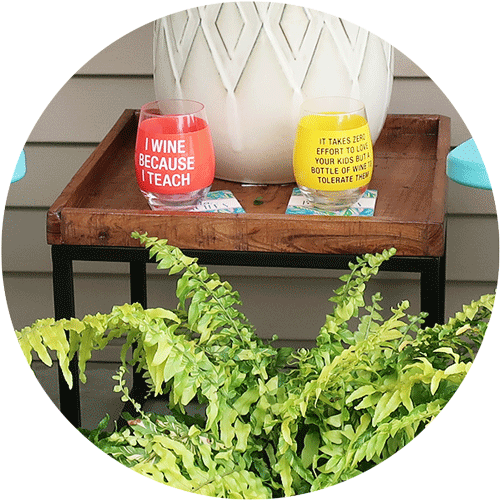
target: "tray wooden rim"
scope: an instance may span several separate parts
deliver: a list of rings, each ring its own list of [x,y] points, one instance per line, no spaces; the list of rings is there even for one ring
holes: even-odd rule
[[[146,231],[152,234],[151,229],[157,229],[160,233],[155,236],[166,237],[180,248],[234,251],[260,251],[305,253],[361,253],[379,251],[398,242],[403,248],[398,254],[412,256],[439,256],[444,255],[446,183],[445,163],[450,143],[450,118],[440,115],[388,115],[386,123],[406,123],[407,127],[395,132],[408,133],[414,127],[423,128],[426,134],[437,136],[435,155],[435,171],[428,217],[425,221],[387,220],[382,217],[360,217],[332,218],[323,216],[258,213],[231,214],[178,212],[166,213],[148,210],[92,208],[78,207],[79,192],[84,191],[98,163],[116,155],[128,134],[135,134],[138,110],[126,109],[103,140],[74,176],[52,205],[47,214],[47,242],[52,245],[63,244],[79,245],[138,246],[138,242],[130,237],[129,229]],[[222,231],[228,239],[217,239],[212,235],[205,241],[179,237],[167,233],[179,233],[179,229],[198,224],[197,232],[208,234],[207,226],[217,227],[228,226]],[[282,234],[270,238],[271,244],[266,246],[252,238],[252,231],[272,231],[274,226],[283,226]],[[302,238],[307,239],[307,230],[320,236],[312,252],[311,245],[297,243]],[[387,237],[371,233],[370,227],[374,228],[382,223]],[[356,230],[361,225],[364,229],[362,242],[355,242]],[[331,238],[343,240],[334,245],[327,240]],[[114,220],[115,228],[108,224],[110,218]],[[390,152],[385,158],[391,158]]]

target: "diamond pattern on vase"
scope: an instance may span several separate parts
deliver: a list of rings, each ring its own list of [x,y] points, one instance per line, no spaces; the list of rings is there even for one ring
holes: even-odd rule
[[[179,13],[159,19],[154,22],[160,25],[155,27],[155,38],[159,32],[163,34],[171,61],[171,66],[174,77],[180,92],[180,83],[195,37],[199,25],[200,19],[197,9],[190,9]],[[154,41],[154,45],[157,46],[157,41]]]
[[[349,22],[341,19],[339,19],[340,24],[346,35],[347,39],[352,47],[356,45],[358,37],[360,33],[361,29],[360,27]]]
[[[289,46],[291,53],[294,58],[297,58],[301,48],[311,20],[304,9],[297,10],[288,8],[285,4],[282,9],[281,17],[278,23]],[[296,36],[298,32],[300,36]]]
[[[256,9],[252,3],[242,2],[244,3],[231,3],[210,5],[199,8],[202,29],[224,85],[229,92],[233,93],[244,70],[260,31],[260,25]],[[235,8],[238,14],[237,18],[241,20],[241,24],[234,21]],[[217,29],[212,29],[215,24]]]
[[[286,5],[273,3],[269,4],[257,3],[256,5],[266,34],[274,50],[281,67],[288,80],[291,87],[296,93],[300,93],[310,63],[313,57],[322,28],[323,20],[319,15],[313,17],[308,9]]]
[[[244,22],[238,7],[236,3],[229,3],[221,6],[215,21],[215,26],[219,34],[221,40],[227,52],[229,58],[233,60],[238,42],[242,34],[244,26]]]
[[[343,61],[352,83],[352,88],[351,97],[360,99],[359,78],[361,71],[367,46],[369,36],[369,32],[359,27],[339,18],[326,15],[324,20],[326,29],[328,30],[335,42]]]
[[[172,35],[173,41],[177,49],[180,50],[182,46],[182,42],[190,17],[192,17],[188,11],[183,11],[185,12],[180,12],[178,16],[172,20],[171,26],[172,30]]]

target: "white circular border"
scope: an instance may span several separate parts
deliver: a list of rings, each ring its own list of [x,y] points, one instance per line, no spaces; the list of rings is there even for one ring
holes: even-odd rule
[[[161,16],[206,3],[189,0],[180,3],[166,0],[145,2],[88,0],[80,3],[56,1],[31,1],[10,3],[3,13],[2,40],[2,90],[4,117],[1,126],[4,155],[1,187],[3,207],[18,156],[37,120],[58,91],[77,70],[109,44],[133,30]],[[342,17],[371,31],[395,46],[425,71],[441,89],[457,110],[475,139],[488,170],[495,194],[499,191],[499,177],[495,169],[495,136],[499,133],[493,127],[499,114],[497,74],[498,26],[490,2],[480,0],[464,9],[455,2],[422,0],[415,2],[359,0],[346,2],[304,0],[292,2]],[[482,348],[467,378],[449,404],[425,432],[393,457],[365,474],[333,488],[312,494],[318,499],[334,494],[352,498],[406,499],[423,497],[465,499],[479,493],[483,498],[494,496],[500,441],[498,430],[500,407],[495,369],[500,346],[496,309]],[[105,455],[100,453],[65,420],[46,396],[25,361],[14,335],[5,299],[2,294],[0,314],[3,322],[3,358],[0,364],[1,396],[1,432],[3,436],[3,490],[23,500],[39,491],[56,499],[116,495],[133,496],[165,495],[165,487],[130,471]],[[167,494],[177,497],[192,496],[172,488]]]

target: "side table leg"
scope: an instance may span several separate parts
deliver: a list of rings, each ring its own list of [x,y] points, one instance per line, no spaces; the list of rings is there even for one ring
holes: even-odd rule
[[[53,283],[54,311],[55,320],[75,317],[74,281],[73,283],[73,267],[72,260],[63,246],[57,245],[52,245]],[[59,390],[60,400],[60,409],[64,416],[76,427],[81,427],[81,415],[78,372],[78,359],[76,354],[69,366],[71,372],[73,377],[73,388],[69,389],[60,369],[58,369]]]
[[[146,267],[146,262],[138,261],[130,261],[130,294],[132,303],[140,303],[143,308],[147,308],[147,290]]]
[[[437,323],[441,324],[444,323],[445,309],[445,285],[446,281],[445,264],[445,256],[430,259],[421,272],[421,310],[430,313],[426,319],[425,326],[433,327]]]

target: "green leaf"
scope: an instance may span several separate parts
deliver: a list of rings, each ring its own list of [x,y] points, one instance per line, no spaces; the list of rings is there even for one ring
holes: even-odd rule
[[[320,442],[320,433],[313,429],[309,429],[304,439],[304,446],[301,455],[302,465],[307,468],[312,465],[316,458],[318,454]]]
[[[436,392],[439,386],[439,384],[441,380],[444,376],[444,372],[440,370],[437,370],[431,380],[430,389],[431,393],[433,396]]]
[[[248,423],[243,423],[240,419],[236,419],[234,427],[237,440],[235,447],[235,451],[241,451],[243,452],[247,450],[248,446],[248,439],[251,433],[251,425]]]
[[[342,415],[340,412],[339,414],[328,417],[325,421],[326,424],[333,427],[340,427],[342,424],[343,418],[342,420]]]
[[[374,393],[377,392],[377,389],[370,385],[366,385],[360,387],[353,392],[346,400],[346,404],[348,404],[355,400]]]
[[[373,425],[376,425],[383,420],[393,412],[397,409],[401,402],[401,397],[400,392],[397,390],[392,393],[388,392],[384,394],[380,399],[376,407],[375,412],[373,418]]]
[[[148,317],[153,319],[154,318],[159,318],[168,319],[173,321],[176,323],[181,323],[180,319],[176,313],[172,311],[160,308],[156,308],[154,309],[148,309],[146,312]]]
[[[233,405],[233,407],[239,415],[246,415],[249,411],[252,404],[256,402],[259,398],[259,388],[256,386],[249,389],[242,395],[237,399]]]

